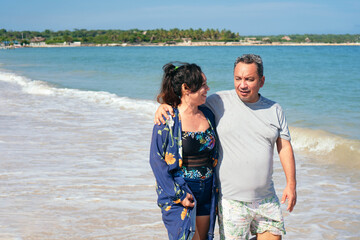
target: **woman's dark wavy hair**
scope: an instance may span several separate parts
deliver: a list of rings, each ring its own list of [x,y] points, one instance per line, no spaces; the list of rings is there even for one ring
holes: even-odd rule
[[[184,86],[192,92],[198,91],[201,87],[203,83],[202,69],[198,65],[194,64],[174,62],[169,63],[164,65],[162,70],[164,71],[162,81],[160,92],[157,97],[157,101],[160,103],[165,103],[170,105],[173,107],[177,107],[181,102],[182,92],[181,90],[182,84],[187,84]]]

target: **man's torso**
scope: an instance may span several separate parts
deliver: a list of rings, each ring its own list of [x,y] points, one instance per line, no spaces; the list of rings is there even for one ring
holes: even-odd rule
[[[280,106],[276,103],[261,96],[258,102],[254,103],[245,103],[241,101],[234,90],[219,92],[209,97],[206,105],[212,110],[215,115],[217,130],[220,142],[220,147],[219,151],[220,155],[219,175],[222,194],[225,198],[243,201],[253,201],[263,199],[275,194],[272,180],[273,166],[273,152],[275,143],[280,134],[282,138],[290,140],[286,122]]]

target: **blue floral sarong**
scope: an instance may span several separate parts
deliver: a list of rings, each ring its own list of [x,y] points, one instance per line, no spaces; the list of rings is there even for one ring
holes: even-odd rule
[[[166,121],[166,124],[160,125],[155,125],[153,129],[152,140],[150,150],[150,164],[156,179],[156,189],[158,196],[157,204],[161,209],[163,222],[168,231],[169,239],[174,240],[185,240],[192,239],[195,230],[196,208],[196,198],[194,208],[186,208],[182,206],[180,202],[186,197],[186,193],[193,194],[185,181],[183,177],[176,173],[181,170],[182,164],[182,159],[181,120],[178,110],[174,109],[175,116]],[[213,170],[213,182],[210,217],[210,223],[208,235],[208,240],[212,240],[214,236],[214,231],[216,215],[217,197],[218,192],[216,180],[216,174]],[[213,113],[207,107],[199,107],[207,119],[213,131],[215,125]],[[218,154],[216,146],[211,153],[211,157],[213,168],[217,165]]]

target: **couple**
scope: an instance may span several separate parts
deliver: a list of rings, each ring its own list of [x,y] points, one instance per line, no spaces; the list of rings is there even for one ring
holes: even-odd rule
[[[158,102],[167,104],[160,107],[156,115],[164,115],[166,123],[161,116],[154,127],[150,152],[150,163],[157,182],[158,204],[161,209],[164,223],[168,231],[169,239],[213,239],[216,214],[218,211],[220,235],[221,239],[248,239],[250,232],[259,239],[280,239],[285,232],[284,223],[278,198],[275,193],[272,179],[273,167],[273,151],[275,144],[285,173],[287,183],[281,200],[282,204],[288,198],[288,211],[292,211],[296,203],[296,187],[295,162],[287,123],[281,107],[276,103],[259,94],[260,88],[264,85],[263,64],[261,57],[253,54],[246,54],[236,59],[234,66],[234,82],[235,90],[221,91],[206,98],[208,88],[206,76],[196,64],[184,64],[176,66],[170,63],[164,66],[164,75]],[[160,124],[159,120],[166,124]],[[173,114],[168,115],[167,111]]]

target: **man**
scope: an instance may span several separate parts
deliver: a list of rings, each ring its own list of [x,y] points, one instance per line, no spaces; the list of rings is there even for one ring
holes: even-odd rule
[[[288,198],[288,205],[287,210],[291,212],[296,204],[296,185],[295,162],[293,151],[290,141],[290,136],[286,120],[280,105],[260,95],[259,90],[264,85],[265,79],[263,75],[263,63],[260,56],[252,54],[246,54],[236,59],[234,66],[234,82],[235,90],[222,91],[208,97],[206,104],[213,112],[216,119],[217,131],[220,142],[219,177],[220,183],[219,220],[221,239],[248,239],[250,231],[258,240],[271,239],[281,239],[281,235],[285,234],[284,223],[278,198],[275,193],[272,177],[273,169],[273,151],[275,143],[286,177],[287,183],[281,200],[282,204]],[[164,110],[172,111],[172,109],[164,107]]]

